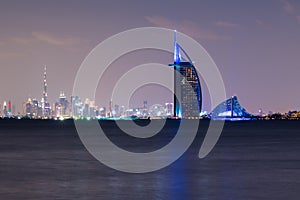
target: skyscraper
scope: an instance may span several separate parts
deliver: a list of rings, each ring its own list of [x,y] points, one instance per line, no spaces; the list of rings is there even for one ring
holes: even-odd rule
[[[3,116],[6,117],[7,117],[8,112],[7,111],[7,105],[6,101],[4,101],[3,106]]]
[[[44,70],[44,77],[43,81],[44,85],[43,92],[43,99],[46,104],[47,100],[47,68],[45,65]],[[44,110],[44,105],[43,108]]]
[[[192,63],[192,61],[184,50],[177,42],[176,35],[176,30],[174,36],[174,64],[168,65],[174,67],[174,117],[184,118],[188,118],[199,117],[201,111],[202,103],[202,97],[200,81],[196,69]],[[180,52],[181,51],[184,53],[188,60],[189,61],[183,61]]]
[[[44,85],[43,90],[42,107],[43,117],[47,117],[46,118],[50,116],[50,111],[51,109],[49,101],[48,103],[47,84],[47,68],[45,65],[44,70],[43,83],[43,87]]]
[[[174,104],[172,103],[165,103],[165,108],[166,112],[165,110],[167,116],[172,116],[174,108]]]
[[[90,112],[90,101],[87,97],[84,102],[83,109],[83,117],[86,117],[84,118],[89,117],[90,113],[89,110]]]
[[[113,109],[112,111],[113,107],[113,103],[111,99],[109,102],[109,110],[108,117],[113,117],[113,111],[112,113]]]
[[[64,92],[60,92],[59,99],[59,103],[61,107],[61,112],[60,114],[64,116],[65,115],[70,114],[66,111],[68,111],[69,103],[66,97]]]
[[[10,100],[9,99],[7,113],[8,117],[11,117],[12,115],[12,104]]]
[[[24,115],[26,115],[27,117],[31,117],[32,103],[31,98],[28,98],[27,102],[24,104],[24,113],[23,111]]]
[[[75,117],[79,117],[83,115],[83,104],[81,100],[78,96],[71,96],[71,111],[72,115],[71,116]]]

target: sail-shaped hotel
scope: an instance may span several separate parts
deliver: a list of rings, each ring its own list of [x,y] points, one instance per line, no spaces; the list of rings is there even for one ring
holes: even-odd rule
[[[195,118],[199,117],[201,111],[202,103],[202,95],[200,81],[197,71],[188,55],[184,50],[177,42],[176,35],[176,30],[174,33],[174,63],[169,65],[170,66],[174,67],[174,117],[181,118]],[[183,52],[188,61],[183,61],[181,56],[181,52]]]

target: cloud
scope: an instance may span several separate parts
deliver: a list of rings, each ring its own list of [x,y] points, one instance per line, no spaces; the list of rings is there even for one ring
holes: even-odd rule
[[[200,27],[199,24],[189,20],[175,21],[169,19],[161,16],[147,16],[146,19],[148,22],[156,26],[172,29],[175,29],[188,35],[194,38],[209,40],[224,40],[229,39],[229,38],[223,35],[222,35],[211,29]]]
[[[174,26],[174,22],[173,22],[170,20],[166,18],[159,16],[147,16],[146,18],[148,22],[149,22],[155,25],[160,26],[167,28]]]
[[[280,2],[282,2],[283,9],[286,13],[290,14],[294,14],[295,9],[293,5],[287,0],[280,0]]]
[[[299,23],[300,21],[300,17],[299,12],[297,12],[294,6],[287,0],[280,0],[281,4],[282,2],[283,9],[286,13],[294,17],[295,17],[295,18]]]
[[[20,37],[18,36],[14,37],[10,37],[9,40],[10,44],[12,42],[21,45],[25,45],[34,44],[38,42],[43,42],[51,45],[62,46],[69,46],[76,45],[84,43],[84,44],[88,42],[88,40],[83,39],[71,36],[63,37],[57,36],[49,33],[43,32],[33,32],[28,36]],[[0,45],[1,47],[1,43],[0,41]]]
[[[55,36],[51,34],[44,32],[32,32],[32,36],[36,39],[40,41],[45,42],[52,45],[60,45],[58,46],[65,45],[70,45],[79,44],[82,40],[78,38],[70,36],[68,37],[61,37]]]
[[[24,38],[18,37],[15,37],[11,38],[12,41],[18,44],[27,45],[33,42],[34,40],[31,38]]]
[[[234,28],[238,26],[239,25],[230,22],[222,21],[219,21],[215,22],[215,25],[220,27],[229,28]]]

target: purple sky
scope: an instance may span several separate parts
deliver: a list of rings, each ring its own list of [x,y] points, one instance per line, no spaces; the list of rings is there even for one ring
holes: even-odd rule
[[[270,110],[284,112],[291,110],[300,110],[300,95],[299,88],[300,66],[300,2],[295,0],[243,1],[234,0],[222,1],[211,0],[177,1],[117,1],[111,0],[104,3],[100,1],[79,1],[75,0],[55,1],[1,1],[0,6],[0,94],[0,102],[11,100],[19,112],[23,103],[29,97],[42,98],[42,77],[44,65],[48,65],[48,92],[50,102],[54,102],[58,97],[60,91],[65,91],[66,95],[70,97],[76,72],[84,58],[96,45],[110,36],[128,29],[149,26],[157,26],[175,29],[192,37],[205,47],[219,67],[224,80],[228,96],[237,95],[242,105],[248,110],[255,113],[261,108],[266,112]],[[148,99],[149,104],[162,103],[169,98],[163,95],[154,97],[138,91],[133,104],[142,104],[142,99]],[[96,105],[107,106],[109,98],[102,92],[96,95]],[[172,56],[165,55],[155,61],[167,64],[171,62]],[[143,62],[142,56],[137,56],[133,59]],[[145,87],[145,91],[152,87]]]

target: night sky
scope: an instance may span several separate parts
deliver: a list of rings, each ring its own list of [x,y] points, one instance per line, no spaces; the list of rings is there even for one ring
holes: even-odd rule
[[[51,103],[58,99],[59,91],[64,91],[69,98],[71,94],[75,75],[85,57],[95,46],[107,38],[122,31],[133,28],[155,26],[175,29],[190,36],[203,45],[219,67],[225,83],[227,96],[237,95],[241,104],[250,112],[257,113],[260,107],[264,112],[273,111],[286,112],[290,110],[300,110],[300,94],[299,90],[300,64],[300,2],[295,0],[244,1],[234,0],[221,1],[211,0],[161,1],[157,0],[147,1],[82,1],[76,0],[54,1],[20,1],[10,0],[0,2],[0,102],[11,100],[16,107],[17,111],[21,111],[23,102],[29,97],[35,97],[41,100],[43,87],[43,73],[44,65],[48,66],[48,95]],[[154,89],[146,86],[143,91],[137,92],[131,103],[138,106],[142,103],[142,99],[147,99],[149,104],[162,103],[171,100],[171,95],[158,95],[151,97],[148,92]],[[99,91],[96,96],[96,104],[100,106],[108,106],[109,97],[103,92]],[[139,62],[150,61],[145,52],[128,56]],[[154,61],[166,64],[172,63],[172,55],[165,54]],[[149,52],[155,56],[158,52]],[[131,65],[124,59],[125,65]],[[210,109],[204,104],[204,109]]]

